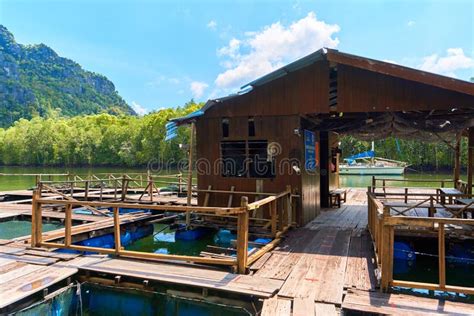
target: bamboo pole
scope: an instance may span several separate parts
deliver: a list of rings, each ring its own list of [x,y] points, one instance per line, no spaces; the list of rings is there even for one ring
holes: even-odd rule
[[[115,250],[115,254],[118,256],[120,253],[121,249],[120,230],[120,226],[119,209],[118,207],[114,207],[113,209],[114,219],[114,232]]]
[[[42,241],[42,211],[41,204],[36,202],[33,206],[33,211],[35,214],[35,245],[33,246],[37,247]],[[36,192],[36,199],[38,199],[38,192]]]
[[[247,265],[248,253],[248,233],[249,215],[248,211],[238,214],[237,231],[237,270],[239,274],[245,274]],[[241,199],[241,207],[245,209],[248,205],[248,197],[244,196]]]
[[[70,245],[71,247],[72,235],[71,237],[72,221],[72,205],[70,204],[68,205],[66,205],[65,214],[65,246],[69,247]]]

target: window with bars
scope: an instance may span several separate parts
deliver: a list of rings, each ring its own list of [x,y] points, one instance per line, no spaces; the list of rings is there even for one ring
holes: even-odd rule
[[[225,177],[238,177],[261,178],[271,178],[275,177],[275,158],[268,155],[268,140],[252,140],[250,141],[225,141],[221,142],[222,174]]]

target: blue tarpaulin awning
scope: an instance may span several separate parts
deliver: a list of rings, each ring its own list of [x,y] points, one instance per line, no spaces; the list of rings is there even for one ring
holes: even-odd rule
[[[372,150],[370,150],[368,151],[353,155],[344,159],[346,161],[350,164],[355,163],[353,162],[357,159],[374,158],[375,156],[375,152]]]

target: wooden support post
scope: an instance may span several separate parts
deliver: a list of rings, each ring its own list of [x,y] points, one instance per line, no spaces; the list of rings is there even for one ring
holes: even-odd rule
[[[42,216],[41,205],[36,201],[40,198],[40,194],[38,190],[33,191],[32,208],[32,223],[31,246],[34,247],[39,247],[41,242],[42,242]]]
[[[290,226],[291,224],[291,220],[292,216],[291,213],[292,209],[291,204],[291,185],[287,185],[286,188],[286,189],[289,193],[287,195],[285,199],[286,205],[286,212],[285,217],[286,225],[284,226]]]
[[[446,287],[446,273],[445,246],[445,229],[444,223],[439,223],[438,232],[438,245],[439,267],[439,285],[442,289]]]
[[[249,213],[247,209],[246,211],[238,214],[237,229],[237,270],[239,274],[245,274],[247,265],[248,253],[248,237]],[[248,199],[245,195],[241,199],[241,207],[247,208],[248,204]]]
[[[148,179],[148,192],[150,201],[153,202],[154,189],[153,188],[153,180],[151,176],[149,176]]]
[[[277,233],[277,204],[276,200],[270,203],[270,207],[271,223],[271,233],[273,237],[275,237]]]
[[[284,213],[283,209],[285,206],[283,202],[282,204],[282,199],[278,200],[276,200],[277,204],[277,211],[278,223],[277,227],[278,231],[283,231],[284,225],[283,219],[284,217]]]
[[[235,190],[235,186],[231,186],[229,195],[228,200],[227,207],[232,207],[233,199],[234,194],[232,192],[236,191]]]
[[[468,133],[468,156],[467,177],[467,194],[471,194],[473,193],[472,189],[473,183],[474,161],[474,127],[470,127]]]
[[[114,232],[115,250],[115,254],[118,256],[120,253],[121,249],[120,230],[120,220],[119,209],[118,207],[114,207],[113,209],[114,219]]]
[[[387,292],[393,279],[393,252],[394,228],[391,226],[385,225],[385,221],[383,221],[382,226],[382,241],[381,246],[382,248],[380,252],[382,270],[381,273],[381,292]],[[385,214],[385,208],[384,211]]]
[[[461,163],[460,165],[461,155],[461,149],[460,151],[462,134],[463,133],[459,132],[456,135],[456,141],[454,149],[454,167],[453,174],[454,188],[457,188],[460,178],[460,169]]]
[[[193,122],[191,123],[190,134],[189,144],[188,165],[188,169],[187,190],[187,206],[191,206],[192,198],[192,178],[193,168],[192,164],[193,160],[193,141],[194,137],[195,123]],[[191,215],[190,211],[186,211],[186,227],[188,227],[190,223],[190,219]]]
[[[128,188],[128,180],[125,175],[123,175],[122,182],[122,188],[121,197],[121,201],[125,201]]]
[[[434,215],[436,211],[435,207],[434,206],[434,197],[432,196],[431,195],[429,199],[430,201],[430,205],[428,209],[428,217],[434,217]]]
[[[204,200],[204,204],[202,205],[207,207],[209,205],[209,201],[211,192],[206,192],[205,195]],[[212,189],[212,185],[209,185],[208,187],[208,191],[210,191]]]
[[[73,180],[70,184],[70,195],[73,199],[74,195],[74,184]]]
[[[90,183],[88,179],[85,183],[85,190],[84,197],[85,201],[88,201],[89,191],[89,189]]]
[[[100,185],[100,193],[99,200],[102,201],[103,199],[103,183],[101,180]]]
[[[118,181],[116,178],[114,181],[115,185],[114,186],[114,199],[117,199],[118,183]]]
[[[405,188],[405,198],[404,199],[405,203],[408,203],[408,188]]]
[[[72,204],[68,204],[66,205],[65,214],[65,246],[67,247],[71,246],[72,236],[71,237],[72,221]]]

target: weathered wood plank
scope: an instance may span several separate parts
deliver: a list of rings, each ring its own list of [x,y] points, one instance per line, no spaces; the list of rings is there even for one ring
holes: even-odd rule
[[[48,267],[43,267],[39,269],[15,279],[13,279],[6,283],[0,284],[0,303],[0,309],[5,307],[28,296],[69,277],[76,273],[78,269],[72,268],[68,268],[53,266]]]
[[[428,314],[433,315],[473,315],[474,308],[474,304],[463,303],[447,301],[401,294],[391,294],[358,290],[349,290],[342,305],[343,310],[348,310],[377,313],[387,315],[424,315]]]

